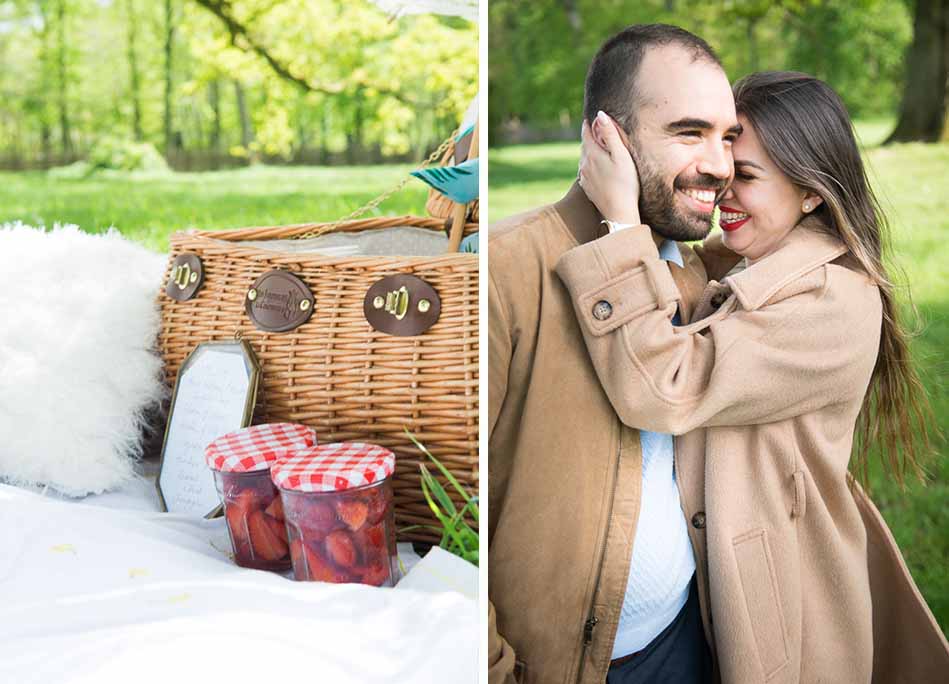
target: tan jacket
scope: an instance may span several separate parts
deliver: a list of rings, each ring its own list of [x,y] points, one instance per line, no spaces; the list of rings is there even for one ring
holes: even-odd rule
[[[882,310],[878,290],[846,254],[846,247],[813,218],[795,228],[777,251],[733,276],[709,284],[689,325],[674,327],[671,322],[680,294],[645,225],[574,247],[562,257],[555,269],[569,291],[593,366],[614,410],[628,426],[676,434],[676,467],[704,460],[704,487],[682,490],[685,510],[704,509],[707,556],[696,560],[706,567],[716,653],[722,681],[731,684],[949,682],[949,646],[914,584],[882,518],[858,486],[849,486],[847,472],[855,424],[879,350]]]
[[[557,260],[571,249],[595,239],[601,232],[598,213],[576,186],[563,201],[492,226],[489,238],[489,590],[502,640],[492,622],[489,657],[491,682],[511,681],[516,659],[522,663],[520,681],[544,683],[604,682],[628,575],[640,500],[641,456],[638,432],[622,425],[597,379],[567,292],[554,271]],[[682,291],[697,300],[706,282],[705,273],[693,252],[684,248],[685,269],[670,266]],[[691,492],[682,502],[701,500],[701,458],[686,464],[677,463],[680,489]],[[701,577],[704,572],[704,530],[689,526]],[[702,606],[707,606],[704,581],[701,585]],[[699,510],[686,506],[689,520]]]

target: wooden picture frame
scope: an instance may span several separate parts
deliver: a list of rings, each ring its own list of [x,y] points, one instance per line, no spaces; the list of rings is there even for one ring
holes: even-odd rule
[[[251,424],[256,399],[261,369],[253,350],[245,340],[223,342],[208,342],[197,345],[180,367],[170,405],[162,447],[156,486],[163,511],[199,515],[210,518],[220,514],[221,507],[211,470],[205,463],[204,448],[215,438]]]

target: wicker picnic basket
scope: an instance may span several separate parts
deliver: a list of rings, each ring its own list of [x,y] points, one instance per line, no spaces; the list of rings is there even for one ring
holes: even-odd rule
[[[398,528],[435,523],[420,488],[418,463],[424,458],[404,433],[407,427],[463,484],[478,492],[479,284],[477,254],[441,253],[424,256],[337,256],[286,249],[315,234],[345,239],[380,237],[375,231],[408,230],[445,241],[446,220],[408,216],[364,219],[337,223],[215,231],[179,232],[172,236],[166,283],[174,278],[173,263],[178,256],[191,253],[200,259],[204,277],[192,299],[180,302],[163,293],[160,297],[162,328],[159,341],[168,383],[173,387],[180,365],[198,343],[242,338],[251,345],[263,369],[254,423],[290,421],[315,427],[320,442],[361,440],[392,448],[398,458],[393,483]],[[364,308],[370,286],[393,274],[410,274],[423,280],[437,292],[441,308],[437,322],[420,334],[400,337],[376,330],[368,321]],[[315,299],[308,321],[288,332],[267,332],[256,327],[245,310],[249,289],[261,275],[277,269],[290,272],[305,283]],[[437,541],[433,531],[420,527],[401,535],[404,540]],[[477,223],[467,223],[465,235],[477,231]]]
[[[479,200],[476,199],[465,206],[460,206],[434,188],[429,190],[425,210],[432,217],[447,219],[451,217],[456,213],[466,212],[466,220],[477,223],[479,222]],[[450,166],[460,160],[455,160],[456,144],[453,135],[439,160],[439,166]],[[467,158],[473,159],[478,157],[479,149],[479,126],[476,122],[471,138]]]
[[[430,189],[425,208],[427,213],[433,217],[446,219],[452,216],[453,211],[457,205],[444,195],[434,189]],[[479,200],[475,200],[467,206],[467,220],[475,223],[479,222]],[[444,166],[450,165],[452,161],[454,153],[454,146],[452,145],[446,152],[442,158],[439,165]]]

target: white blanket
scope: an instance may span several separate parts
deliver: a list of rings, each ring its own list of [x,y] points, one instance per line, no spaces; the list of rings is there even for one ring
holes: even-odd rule
[[[302,681],[337,682],[476,682],[478,670],[479,613],[477,600],[455,592],[431,593],[409,589],[293,582],[278,574],[239,568],[228,559],[229,543],[222,519],[212,521],[125,507],[60,501],[7,485],[0,485],[0,682],[50,684],[56,682],[198,684],[202,682],[255,682]]]

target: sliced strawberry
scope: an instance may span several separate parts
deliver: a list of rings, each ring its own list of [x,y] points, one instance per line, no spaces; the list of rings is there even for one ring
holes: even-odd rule
[[[279,538],[285,543],[288,543],[288,538],[286,526],[284,523],[268,515],[264,515],[264,519],[270,528],[275,534]]]
[[[381,561],[376,561],[369,565],[365,570],[362,577],[362,581],[366,584],[377,586],[383,586],[389,578],[389,568],[388,563]]]
[[[367,529],[366,534],[366,538],[371,545],[378,548],[386,548],[386,542],[384,525],[378,524]]]
[[[246,522],[246,513],[244,509],[229,501],[225,508],[225,515],[227,523],[235,549],[235,553],[238,553],[238,547],[248,547],[250,543],[249,533]]]
[[[322,501],[314,501],[312,502],[307,502],[299,518],[300,522],[310,528],[314,528],[321,529],[327,532],[337,526],[337,520],[335,512],[330,504]]]
[[[376,524],[383,520],[390,507],[390,498],[388,495],[388,487],[384,486],[377,486],[376,488],[367,493],[365,500],[368,506],[368,519],[371,524]]]
[[[300,539],[293,539],[289,546],[292,563],[296,575],[298,569],[303,569],[305,565],[305,546]],[[301,579],[301,577],[297,575],[297,579]]]
[[[279,495],[266,507],[265,512],[271,517],[281,522],[285,521],[285,517],[282,499]]]
[[[353,531],[360,529],[365,523],[368,517],[368,507],[365,501],[359,500],[344,500],[337,501],[336,506],[337,513],[342,521]]]
[[[359,556],[362,560],[363,564],[368,564],[378,558],[387,559],[387,541],[385,535],[384,525],[380,524],[381,525],[365,526],[358,532],[353,535],[354,540]]]
[[[253,549],[257,557],[270,561],[275,561],[285,557],[288,551],[287,543],[272,530],[263,511],[258,509],[250,514],[247,519]]]
[[[357,560],[357,555],[356,548],[350,535],[345,530],[336,530],[327,535],[325,542],[328,555],[337,565],[348,568],[354,566]]]
[[[234,508],[241,510],[244,515],[248,515],[251,511],[260,507],[257,493],[251,489],[247,488],[242,490],[235,496],[229,500],[228,505]]]
[[[337,583],[344,583],[350,580],[344,572],[335,568],[318,553],[308,546],[303,545],[305,555],[307,571],[307,579],[314,581],[319,581]]]

